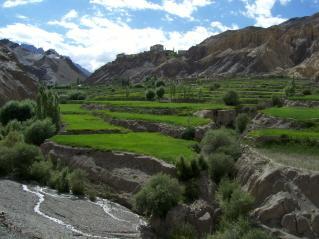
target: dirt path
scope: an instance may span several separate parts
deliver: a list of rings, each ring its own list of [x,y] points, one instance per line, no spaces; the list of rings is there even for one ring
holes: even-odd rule
[[[69,195],[57,195],[55,191],[43,188],[25,185],[6,180],[0,180],[0,212],[4,213],[3,223],[26,238],[31,237],[47,239],[60,238],[103,238],[108,239],[123,238],[141,238],[139,228],[146,223],[138,216],[127,209],[119,205],[106,200],[100,199],[94,203],[87,200],[81,200]],[[20,237],[11,237],[15,239]]]

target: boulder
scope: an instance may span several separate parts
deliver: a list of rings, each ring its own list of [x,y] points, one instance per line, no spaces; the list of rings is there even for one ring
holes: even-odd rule
[[[312,228],[314,233],[319,237],[319,213],[318,213],[314,215],[313,216],[311,222]]]

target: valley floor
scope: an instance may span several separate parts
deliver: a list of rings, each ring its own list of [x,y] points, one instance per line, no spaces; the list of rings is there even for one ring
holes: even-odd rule
[[[95,203],[66,195],[58,195],[54,191],[43,188],[26,185],[7,180],[0,180],[0,211],[1,215],[0,222],[0,238],[12,238],[16,239],[41,238],[45,239],[58,238],[124,238],[141,238],[140,234],[139,227],[146,224],[139,216],[131,212],[127,209],[119,205],[106,200],[99,200]]]

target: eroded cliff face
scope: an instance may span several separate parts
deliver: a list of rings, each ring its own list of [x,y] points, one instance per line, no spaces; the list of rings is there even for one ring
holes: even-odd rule
[[[23,70],[21,65],[16,58],[7,48],[0,45],[0,105],[4,104],[6,101],[10,100],[15,99],[19,100],[27,98],[34,98],[36,94],[37,84],[36,79],[31,74],[27,73]]]
[[[210,37],[198,45],[190,48],[186,53],[172,57],[160,57],[155,52],[146,52],[139,54],[127,56],[105,65],[96,71],[88,81],[90,83],[101,83],[113,81],[119,76],[136,81],[141,81],[145,76],[152,75],[162,76],[166,78],[185,77],[212,77],[218,75],[230,75],[234,74],[245,75],[284,75],[311,78],[319,78],[319,72],[318,68],[319,60],[319,13],[310,17],[298,18],[292,19],[282,24],[268,28],[249,27],[244,29],[233,31],[228,31],[215,36]],[[161,60],[156,61],[152,60],[153,58]],[[165,52],[159,54],[165,54]]]
[[[308,171],[304,171],[289,167],[278,165],[274,163],[269,159],[250,148],[246,148],[244,155],[237,161],[238,179],[247,191],[251,193],[255,198],[255,208],[251,216],[259,223],[263,225],[270,230],[276,232],[279,238],[318,238],[319,234],[319,193],[316,189],[319,184],[319,173]]]

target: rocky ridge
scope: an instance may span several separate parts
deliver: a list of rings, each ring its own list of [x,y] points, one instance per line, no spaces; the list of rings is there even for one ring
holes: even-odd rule
[[[281,24],[267,28],[253,27],[249,27],[239,30],[226,31],[218,35],[213,36],[205,40],[182,54],[172,55],[165,51],[151,51],[133,55],[122,55],[114,61],[103,66],[96,71],[87,81],[91,84],[106,83],[125,78],[134,81],[141,81],[145,76],[154,75],[165,78],[178,78],[209,77],[236,75],[263,75],[294,76],[319,79],[319,13],[309,17],[297,18],[291,19]]]

